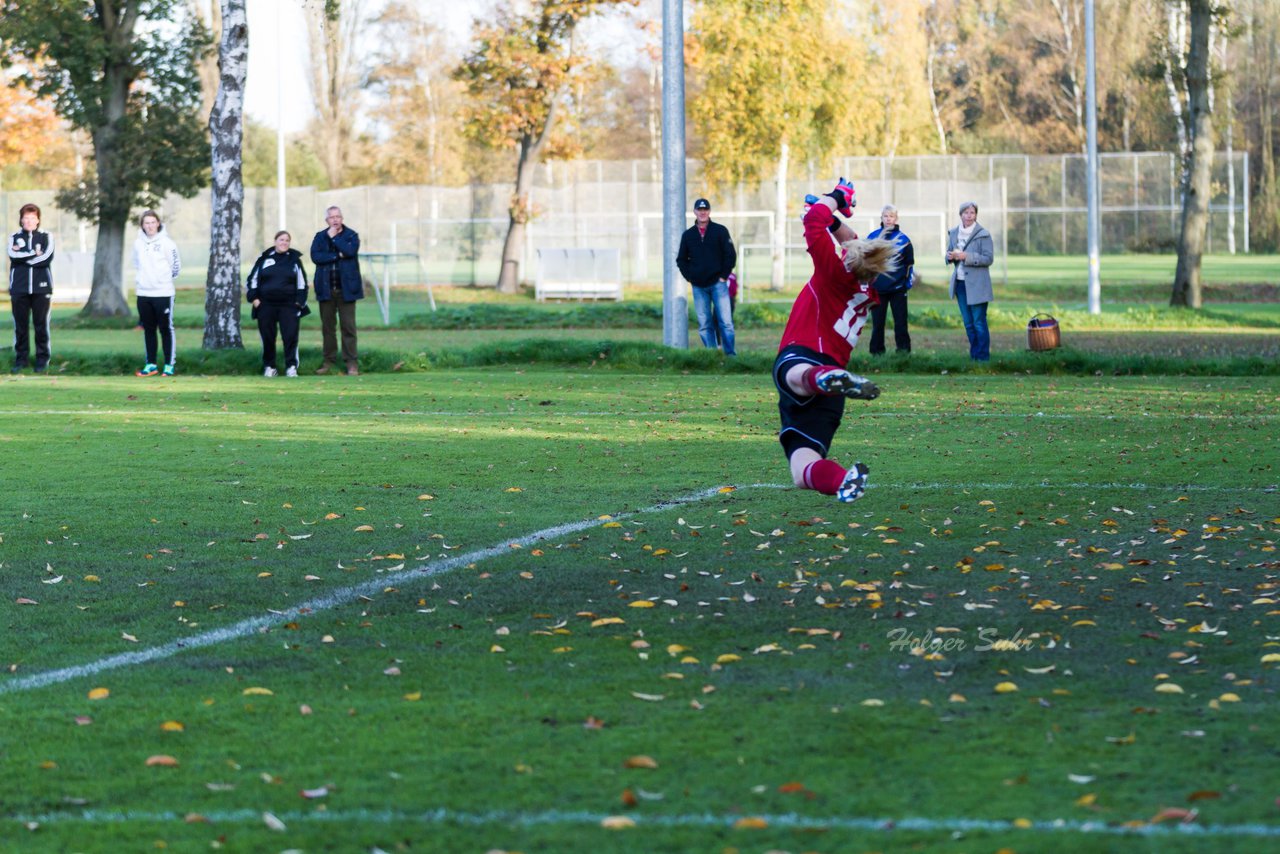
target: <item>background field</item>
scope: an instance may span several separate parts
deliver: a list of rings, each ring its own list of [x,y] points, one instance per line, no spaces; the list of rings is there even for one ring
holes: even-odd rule
[[[1276,378],[886,376],[881,400],[851,407],[835,455],[871,465],[873,489],[855,506],[786,487],[772,389],[755,373],[655,373],[506,366],[357,378],[180,377],[171,383],[104,376],[21,377],[0,382],[0,436],[10,460],[0,556],[5,630],[0,642],[1,845],[42,850],[286,850],[901,850],[1104,850],[1261,850],[1277,833],[1273,655],[1278,649]],[[155,660],[104,667],[108,656],[151,651]],[[625,831],[600,827],[611,816],[635,822]]]

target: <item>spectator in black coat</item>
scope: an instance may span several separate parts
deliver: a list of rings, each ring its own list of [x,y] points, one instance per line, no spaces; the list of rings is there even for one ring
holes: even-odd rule
[[[695,225],[683,233],[676,258],[677,265],[683,277],[691,283],[701,342],[707,347],[717,347],[717,338],[723,343],[725,355],[732,356],[736,354],[732,312],[729,296],[728,279],[736,264],[736,250],[726,227],[710,220],[710,205],[708,199],[700,198],[694,203]]]
[[[276,337],[278,328],[285,352],[286,377],[298,377],[298,347],[300,319],[311,311],[307,305],[308,282],[300,251],[290,248],[291,236],[286,230],[275,234],[274,246],[264,251],[255,263],[249,275],[246,288],[246,298],[253,306],[253,316],[257,321],[263,345],[263,376],[274,377],[278,375],[276,356]]]
[[[9,291],[14,322],[14,360],[12,371],[16,373],[29,366],[30,342],[29,330],[33,327],[36,349],[34,368],[35,372],[44,372],[50,359],[49,315],[51,303],[52,285],[50,266],[54,252],[51,235],[40,230],[41,212],[37,205],[29,203],[21,206],[19,214],[20,229],[11,236],[8,245],[10,264]]]

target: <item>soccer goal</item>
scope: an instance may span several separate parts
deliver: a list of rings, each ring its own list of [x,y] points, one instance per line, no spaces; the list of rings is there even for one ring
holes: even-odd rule
[[[425,284],[431,311],[436,311],[436,305],[431,285],[424,275],[420,257],[417,253],[367,253],[361,252],[359,256],[360,261],[367,264],[369,271],[365,278],[366,286],[373,290],[385,325],[390,325],[392,292],[399,283],[401,266],[415,270],[418,280]]]

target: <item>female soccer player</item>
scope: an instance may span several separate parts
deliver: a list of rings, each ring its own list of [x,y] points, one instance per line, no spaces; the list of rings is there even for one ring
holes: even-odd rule
[[[848,217],[856,203],[853,184],[841,178],[834,190],[814,202],[803,218],[806,243],[814,265],[814,274],[794,302],[773,369],[781,419],[780,441],[789,460],[794,485],[837,497],[842,502],[853,502],[864,494],[869,469],[860,461],[848,470],[828,457],[829,447],[842,418],[845,398],[871,400],[880,394],[875,384],[844,369],[877,296],[869,284],[879,274],[896,270],[897,245],[887,240],[859,240],[854,230],[834,217],[835,210]]]

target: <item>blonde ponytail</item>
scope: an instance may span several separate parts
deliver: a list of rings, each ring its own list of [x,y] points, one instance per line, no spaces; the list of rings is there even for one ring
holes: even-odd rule
[[[862,282],[870,281],[880,274],[897,271],[899,265],[897,260],[898,248],[894,241],[878,238],[873,240],[859,239],[844,241],[841,245],[844,250],[843,262],[845,269]]]

